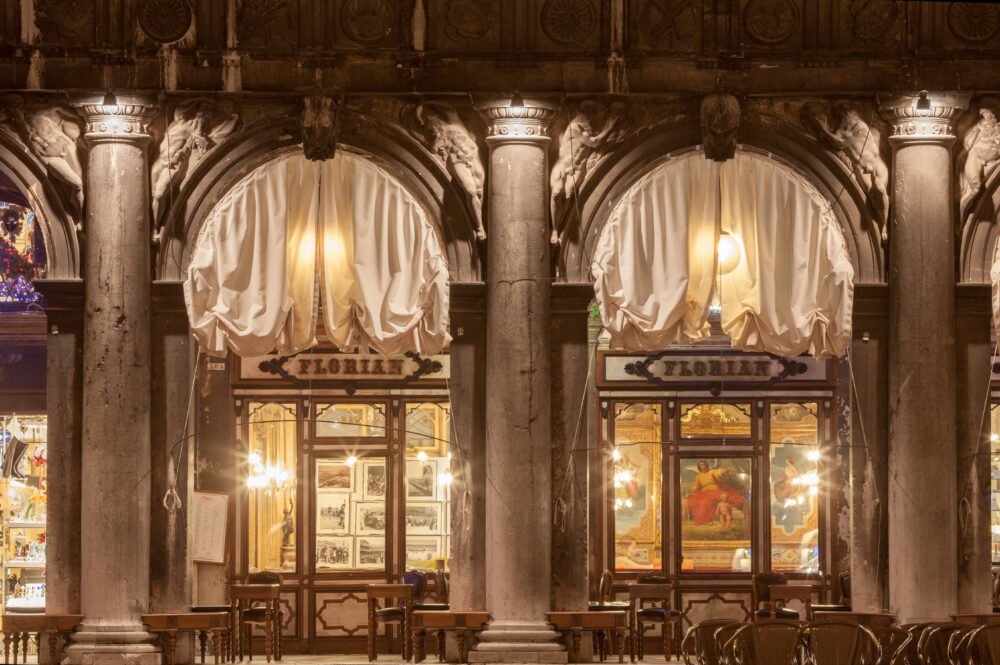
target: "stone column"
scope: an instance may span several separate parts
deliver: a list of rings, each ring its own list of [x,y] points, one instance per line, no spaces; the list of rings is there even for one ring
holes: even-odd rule
[[[957,287],[957,443],[958,453],[957,486],[959,494],[958,569],[958,609],[960,613],[989,614],[992,610],[992,578],[990,488],[990,420],[987,402],[991,378],[992,360],[991,329],[992,325],[991,290],[989,285],[965,284]]]
[[[46,610],[51,613],[78,613],[80,609],[81,568],[80,564],[81,522],[80,517],[81,485],[82,355],[83,283],[76,280],[59,281],[39,280],[35,288],[45,296],[48,333],[46,349],[47,361],[48,472],[47,483],[46,576]]]
[[[956,611],[957,567],[956,415],[955,314],[955,223],[952,116],[958,109],[967,107],[969,96],[931,94],[929,109],[920,110],[915,96],[896,99],[881,106],[894,128],[890,141],[893,151],[892,188],[893,218],[889,234],[891,264],[889,270],[890,303],[889,334],[889,602],[900,623],[946,619]]]
[[[549,140],[546,132],[554,110],[540,105],[512,106],[504,102],[482,108],[490,122],[489,215],[486,370],[486,602],[494,620],[469,658],[473,662],[566,662],[567,654],[544,619],[551,606],[551,463],[550,250],[548,238],[547,151]]]
[[[79,104],[86,121],[86,139],[88,144],[86,234],[84,270],[82,481],[82,568],[81,609],[86,618],[67,651],[69,664],[136,663],[156,665],[160,656],[139,618],[149,608],[150,498],[150,242],[149,177],[146,149],[150,139],[149,123],[155,108],[140,101],[120,98],[117,105]]]

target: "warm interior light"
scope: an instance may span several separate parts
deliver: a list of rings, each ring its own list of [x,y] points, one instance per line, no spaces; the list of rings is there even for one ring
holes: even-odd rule
[[[520,92],[515,92],[511,97],[509,106],[516,109],[521,110],[525,105],[524,99]]]
[[[820,457],[820,453],[818,449],[810,450],[807,454],[807,459],[810,461],[815,462],[819,461]]]
[[[918,115],[925,117],[931,113],[932,109],[932,103],[928,96],[928,92],[925,90],[919,93],[919,96],[915,103],[915,109]]]
[[[619,461],[621,458],[621,454],[618,448],[616,446],[612,451],[612,459],[615,461]]]
[[[736,236],[725,231],[721,231],[717,245],[717,254],[719,270],[720,274],[727,274],[733,271],[740,264],[742,257],[742,249],[741,244]]]
[[[422,461],[427,461],[428,459],[427,453],[424,451],[419,451],[416,456],[417,460]]]
[[[116,96],[112,89],[109,88],[103,98],[102,102],[102,106],[116,108],[120,105],[119,104]]]
[[[453,481],[453,475],[449,472],[445,472],[438,475],[438,481],[439,485],[446,486],[450,486]]]
[[[349,467],[353,467],[356,465],[357,461],[357,457],[354,455],[349,455],[346,459],[346,465]]]

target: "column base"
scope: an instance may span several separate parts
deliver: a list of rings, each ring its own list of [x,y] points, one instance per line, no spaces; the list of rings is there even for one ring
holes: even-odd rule
[[[546,623],[540,622],[494,621],[479,635],[479,641],[468,654],[468,663],[526,663],[564,664],[568,662],[568,655],[564,647],[559,641],[561,636]]]
[[[154,635],[143,630],[141,625],[88,625],[84,623],[79,630],[72,635],[72,643],[66,647],[63,662],[67,665],[160,665],[161,654]]]

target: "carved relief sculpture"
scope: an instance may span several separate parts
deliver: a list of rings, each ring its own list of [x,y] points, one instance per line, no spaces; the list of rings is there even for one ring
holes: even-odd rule
[[[94,35],[94,2],[90,0],[35,0],[35,23],[42,35],[45,43],[57,42],[70,46],[82,46],[92,44]]]
[[[483,221],[483,200],[485,173],[478,145],[458,115],[457,111],[448,104],[437,102],[425,102],[418,105],[405,106],[401,111],[401,122],[446,168],[449,174],[463,189],[474,215],[477,239],[481,241],[487,239]]]
[[[306,158],[315,161],[321,161],[332,159],[336,152],[336,147],[339,119],[333,98],[327,96],[317,95],[304,98],[301,119],[301,126],[303,141],[303,150]]]
[[[575,45],[583,41],[593,33],[597,25],[597,12],[590,0],[547,0],[542,9],[541,22],[543,30],[550,39],[558,44],[565,45]]]
[[[341,8],[341,26],[347,36],[357,43],[367,45],[376,44],[386,39],[392,32],[396,24],[396,10],[395,3],[389,0],[345,0]]]
[[[701,104],[701,125],[703,146],[706,158],[716,161],[725,161],[734,157],[737,144],[737,135],[740,124],[741,112],[739,102],[734,96],[726,94],[715,94],[704,97]]]
[[[838,107],[840,122],[835,130],[830,128],[824,107],[818,104],[807,104],[803,109],[803,123],[813,129],[821,140],[840,155],[841,159],[852,169],[856,179],[865,192],[870,206],[880,229],[883,241],[887,239],[889,206],[888,184],[889,180],[889,169],[880,152],[880,132],[874,127],[865,122],[855,110],[845,106]]]
[[[964,162],[960,176],[960,212],[963,220],[968,213],[968,206],[980,191],[986,177],[1000,161],[1000,128],[994,111],[988,108],[981,108],[979,112],[980,120],[966,132],[963,142],[964,149],[959,158],[960,164],[964,156]]]
[[[159,149],[151,168],[151,191],[153,219],[155,224],[163,210],[163,201],[186,177],[210,150],[235,131],[239,121],[238,114],[207,99],[194,99],[179,104],[174,110],[171,121],[160,144]]]
[[[284,49],[294,47],[297,42],[298,20],[297,4],[288,0],[242,0],[237,16],[237,39],[240,46]]]
[[[550,211],[553,227],[550,242],[555,245],[562,241],[561,213],[564,206],[574,198],[578,186],[582,185],[593,168],[609,151],[612,146],[622,142],[630,131],[632,123],[622,103],[613,103],[606,110],[593,101],[584,101],[580,105],[560,137],[558,158],[553,165],[550,177]]]
[[[26,108],[21,98],[9,98],[0,113],[0,123],[20,139],[37,159],[44,164],[50,176],[61,184],[68,190],[72,204],[76,208],[71,211],[77,216],[82,216],[84,200],[83,173],[79,152],[82,129],[80,118],[70,110],[60,107],[40,108]]]

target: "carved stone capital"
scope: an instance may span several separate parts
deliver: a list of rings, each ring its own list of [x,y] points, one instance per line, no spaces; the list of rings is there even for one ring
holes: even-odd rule
[[[158,109],[157,105],[149,99],[118,96],[116,105],[105,105],[102,99],[94,99],[73,103],[74,107],[83,118],[85,123],[85,132],[84,137],[89,143],[110,142],[128,142],[146,144],[151,138],[150,125]]]
[[[550,124],[556,113],[555,105],[531,99],[523,105],[513,106],[506,99],[481,105],[476,108],[485,116],[489,123],[488,142],[510,141],[515,142],[549,141],[548,132]]]
[[[889,139],[891,144],[895,146],[911,142],[936,142],[949,144],[955,140],[952,121],[956,114],[968,108],[972,93],[942,92],[931,92],[902,95],[887,99],[879,99],[880,111],[893,128],[893,132]]]

